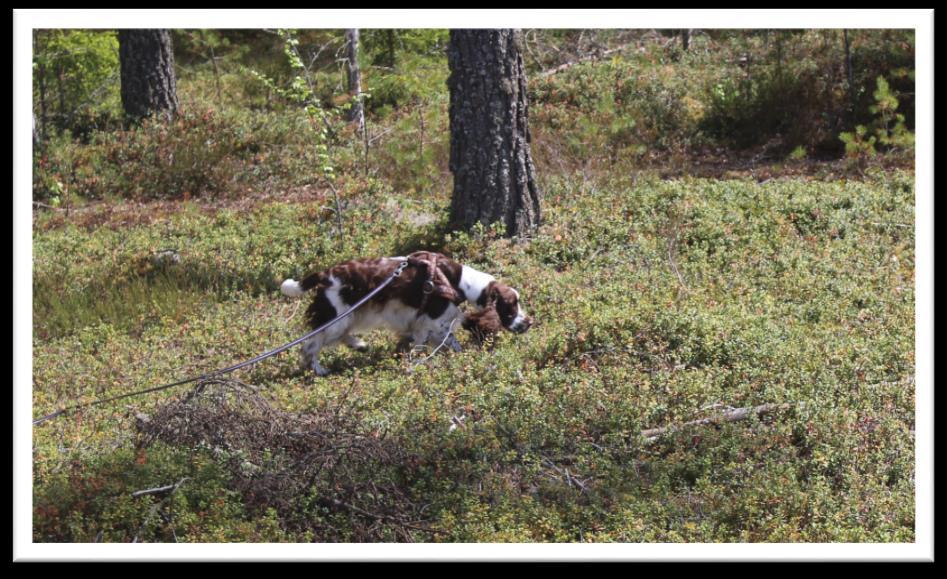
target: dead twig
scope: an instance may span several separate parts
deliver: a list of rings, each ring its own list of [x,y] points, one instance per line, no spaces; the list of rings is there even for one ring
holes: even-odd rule
[[[686,427],[715,425],[743,420],[753,416],[763,416],[779,411],[788,410],[803,405],[786,404],[765,404],[753,407],[736,408],[715,416],[687,422],[681,424],[644,430],[640,432],[640,436],[648,442],[652,442],[664,435],[682,430]]]
[[[274,509],[287,528],[313,530],[326,541],[340,540],[343,535],[328,521],[313,521],[300,512],[299,498],[311,492],[321,497],[326,507],[344,509],[353,514],[353,530],[358,541],[390,540],[391,532],[409,542],[413,530],[434,533],[414,502],[402,476],[411,477],[420,464],[405,449],[376,429],[366,432],[353,414],[345,410],[359,389],[355,379],[337,405],[301,413],[285,411],[275,407],[256,388],[232,379],[206,381],[188,397],[160,407],[141,429],[141,446],[146,447],[159,439],[167,444],[209,451],[222,462],[231,476],[233,488],[242,495],[249,510]],[[159,507],[148,514],[143,529],[161,512]]]
[[[460,319],[459,318],[452,321],[449,330],[441,342],[430,354],[423,358],[412,364],[412,368],[417,366],[433,358],[442,347],[452,338],[456,341],[453,334],[455,326]]]
[[[580,63],[603,59],[611,55],[625,50],[631,43],[608,50],[594,53],[560,65],[542,72],[538,76],[541,78],[545,78],[558,73]]]
[[[59,207],[57,207],[36,201],[32,202],[34,206],[52,210],[57,211],[65,211],[66,209]]]
[[[676,275],[682,288],[687,292],[689,289],[679,269],[674,255],[677,243],[677,237],[675,235],[668,238],[668,258],[672,269]]]
[[[188,478],[186,476],[174,484],[156,488],[133,492],[132,497],[137,497],[147,495],[167,493],[167,496],[152,506],[140,525],[131,543],[138,543],[142,531],[150,520],[158,513],[159,509],[168,503],[173,494]],[[171,533],[174,535],[173,528]]]
[[[342,210],[338,192],[330,180],[326,179],[326,182],[328,186],[333,193],[335,202],[335,209],[338,233],[344,250],[345,244],[343,231]]]
[[[169,485],[132,492],[132,497],[136,498],[141,496],[148,495],[162,494],[168,492],[173,492],[187,480],[187,476],[176,483]]]
[[[561,468],[555,464],[552,460],[547,457],[543,456],[543,464],[557,472],[567,483],[571,487],[578,487],[582,493],[587,493],[588,489],[584,481],[570,472],[568,468]]]

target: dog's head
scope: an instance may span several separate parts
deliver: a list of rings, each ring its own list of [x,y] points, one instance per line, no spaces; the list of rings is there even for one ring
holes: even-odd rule
[[[466,315],[463,327],[482,338],[488,335],[499,333],[503,329],[516,333],[525,333],[533,323],[532,318],[528,317],[520,302],[519,293],[505,284],[499,282],[491,281],[482,293],[476,303],[479,309]]]

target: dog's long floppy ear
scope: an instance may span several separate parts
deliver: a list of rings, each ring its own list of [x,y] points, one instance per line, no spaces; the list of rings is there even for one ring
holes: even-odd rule
[[[481,346],[485,342],[488,337],[498,334],[502,329],[502,324],[495,307],[487,307],[480,311],[467,313],[463,322],[462,327],[471,332]]]

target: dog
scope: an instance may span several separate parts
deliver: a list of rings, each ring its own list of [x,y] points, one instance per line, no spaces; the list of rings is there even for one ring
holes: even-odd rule
[[[351,315],[306,341],[303,346],[303,363],[319,377],[329,373],[318,361],[320,350],[342,343],[363,352],[368,346],[357,334],[371,329],[385,327],[402,337],[398,347],[404,349],[409,345],[446,344],[459,352],[461,346],[452,333],[457,322],[480,339],[503,330],[518,333],[526,332],[534,322],[521,306],[518,292],[490,275],[459,263],[439,253],[420,251],[407,256],[351,260],[309,275],[301,281],[286,279],[281,286],[281,293],[293,299],[315,290],[315,296],[307,311],[309,326],[316,328],[336,318],[386,280],[405,260],[409,264],[398,277]],[[459,306],[466,301],[472,304],[474,311],[465,316]]]

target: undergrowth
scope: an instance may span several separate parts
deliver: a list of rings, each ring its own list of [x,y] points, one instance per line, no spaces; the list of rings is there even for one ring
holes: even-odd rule
[[[332,376],[318,380],[300,370],[296,353],[285,354],[233,376],[256,387],[268,407],[305,418],[334,416],[338,446],[320,447],[325,463],[298,462],[284,442],[259,455],[261,439],[167,438],[143,445],[139,413],[158,421],[187,389],[127,400],[59,419],[34,430],[34,541],[332,541],[903,542],[914,541],[913,348],[914,285],[913,178],[907,173],[881,173],[850,182],[676,180],[585,180],[580,176],[556,176],[544,182],[546,223],[529,244],[513,244],[489,232],[445,233],[439,220],[420,225],[405,217],[415,211],[445,212],[447,199],[417,201],[346,189],[344,244],[329,218],[320,226],[313,203],[260,202],[251,209],[204,211],[197,206],[124,229],[55,224],[55,215],[39,216],[34,237],[34,406],[37,416],[67,403],[122,393],[231,364],[295,337],[303,330],[301,304],[279,296],[280,281],[355,255],[400,255],[419,248],[441,249],[516,286],[537,324],[523,336],[503,335],[482,351],[463,335],[464,352],[425,359],[400,357],[384,332],[370,334],[368,354],[336,348],[323,354]],[[717,427],[686,428],[647,443],[637,435],[645,428],[678,424],[722,410],[768,403],[791,404],[791,410]],[[288,476],[304,490],[281,495],[265,477]],[[132,492],[182,481],[172,494],[131,498]],[[347,452],[347,439],[373,451]],[[179,259],[155,260],[172,248]]]
[[[914,40],[910,31],[850,31],[854,84],[847,86],[841,31],[702,31],[684,52],[673,31],[525,31],[531,139],[543,195],[543,225],[528,242],[513,243],[488,226],[461,233],[445,226],[450,193],[446,30],[365,30],[362,68],[369,131],[363,137],[339,120],[345,106],[339,30],[298,31],[299,61],[286,59],[286,37],[259,30],[174,32],[181,110],[173,123],[121,127],[111,32],[40,31],[36,36],[35,94],[41,138],[34,157],[33,288],[33,415],[229,366],[301,335],[306,304],[280,295],[280,282],[358,256],[404,255],[417,249],[441,250],[516,287],[536,324],[524,335],[503,334],[481,349],[465,334],[459,354],[398,353],[391,335],[372,332],[368,353],[335,348],[322,354],[331,375],[320,380],[301,370],[296,352],[285,353],[196,391],[183,387],[62,416],[33,430],[33,540],[37,542],[276,542],[401,541],[462,542],[913,542],[914,532],[914,173],[886,167],[912,164]],[[650,441],[640,432],[768,403],[782,410],[731,423],[674,428]],[[294,82],[311,81],[306,104],[331,112],[327,126],[282,93]],[[554,69],[609,46],[611,57]],[[851,160],[819,165],[816,159],[841,156],[847,143]],[[659,174],[718,177],[658,179]]]

